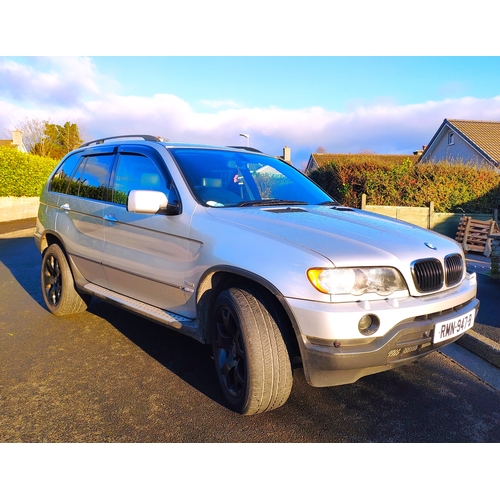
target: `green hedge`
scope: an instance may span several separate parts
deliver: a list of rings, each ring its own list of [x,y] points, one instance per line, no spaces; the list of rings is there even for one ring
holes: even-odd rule
[[[40,195],[42,188],[48,177],[57,164],[58,160],[29,154],[20,152],[16,149],[11,147],[0,147],[0,196],[29,197],[35,197]]]
[[[424,164],[415,163],[415,157],[405,157],[385,155],[330,155],[328,163],[309,174],[311,178],[336,199],[345,205],[361,207],[361,195],[365,192],[369,205],[396,206],[426,206],[433,200],[436,212],[456,212],[462,210],[468,213],[490,213],[496,208],[500,208],[500,175],[492,171],[477,168],[469,164],[450,163]],[[22,153],[11,147],[0,147],[0,196],[30,197],[39,196],[46,180],[57,164],[58,160]]]
[[[319,167],[309,174],[312,179],[336,199],[347,206],[361,207],[361,194],[367,194],[367,203],[371,205],[420,207],[427,206],[433,200],[436,212],[445,212],[490,213],[500,206],[500,175],[490,170],[480,169],[471,164],[442,162],[434,164],[424,164],[416,163],[413,157],[402,159],[396,156],[391,165],[385,156],[379,160],[376,155],[332,155],[327,164]]]

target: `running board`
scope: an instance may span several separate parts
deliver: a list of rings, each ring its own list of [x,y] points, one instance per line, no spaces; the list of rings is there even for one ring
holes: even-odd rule
[[[167,312],[161,309],[123,295],[92,283],[89,283],[83,287],[83,290],[105,301],[110,302],[119,307],[155,322],[180,331],[185,334],[205,344],[205,342],[197,327],[196,321],[177,314]]]

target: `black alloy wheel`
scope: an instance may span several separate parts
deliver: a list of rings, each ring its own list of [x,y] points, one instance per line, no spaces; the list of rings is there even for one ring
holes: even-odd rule
[[[288,398],[292,387],[292,373],[290,359],[281,333],[276,322],[263,303],[252,291],[238,288],[231,288],[221,292],[216,300],[212,326],[212,348],[218,378],[229,407],[234,411],[247,415],[251,415],[275,409],[283,405]]]
[[[51,313],[58,316],[73,314],[82,312],[86,310],[90,301],[91,297],[85,294],[80,294],[76,289],[71,269],[65,254],[58,244],[52,244],[43,253],[41,272],[41,282],[45,304]]]

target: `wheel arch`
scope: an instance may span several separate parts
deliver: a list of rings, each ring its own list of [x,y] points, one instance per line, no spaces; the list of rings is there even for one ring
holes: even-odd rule
[[[56,243],[60,246],[62,250],[66,253],[63,243],[59,236],[55,233],[48,231],[41,236],[39,246],[40,254],[41,252],[42,256],[45,251],[51,244]]]
[[[63,241],[58,234],[50,231],[46,231],[40,239],[39,249],[43,257],[44,252],[53,244],[57,244],[61,249],[65,255],[68,261],[73,277],[75,284],[75,286],[79,289],[81,293],[88,293],[83,290],[83,286],[88,283],[78,269],[70,255],[66,249]]]
[[[230,266],[222,266],[209,269],[201,277],[196,295],[198,323],[206,343],[211,343],[210,331],[211,317],[217,297],[221,291],[232,287],[241,288],[251,292],[264,304],[275,320],[281,332],[289,353],[291,361],[294,356],[300,356],[297,338],[297,325],[294,316],[281,292],[271,283],[261,276],[243,269]]]

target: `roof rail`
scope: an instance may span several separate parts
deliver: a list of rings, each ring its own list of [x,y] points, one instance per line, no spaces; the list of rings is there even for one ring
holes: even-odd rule
[[[241,149],[253,152],[261,153],[263,152],[259,150],[252,147],[244,146],[226,146],[228,147],[236,149]]]
[[[161,142],[160,138],[151,135],[135,134],[129,135],[124,135],[108,137],[95,140],[83,144],[79,147],[85,147],[94,144],[102,144],[106,141],[111,140],[125,138],[141,138],[145,140],[157,142]]]

